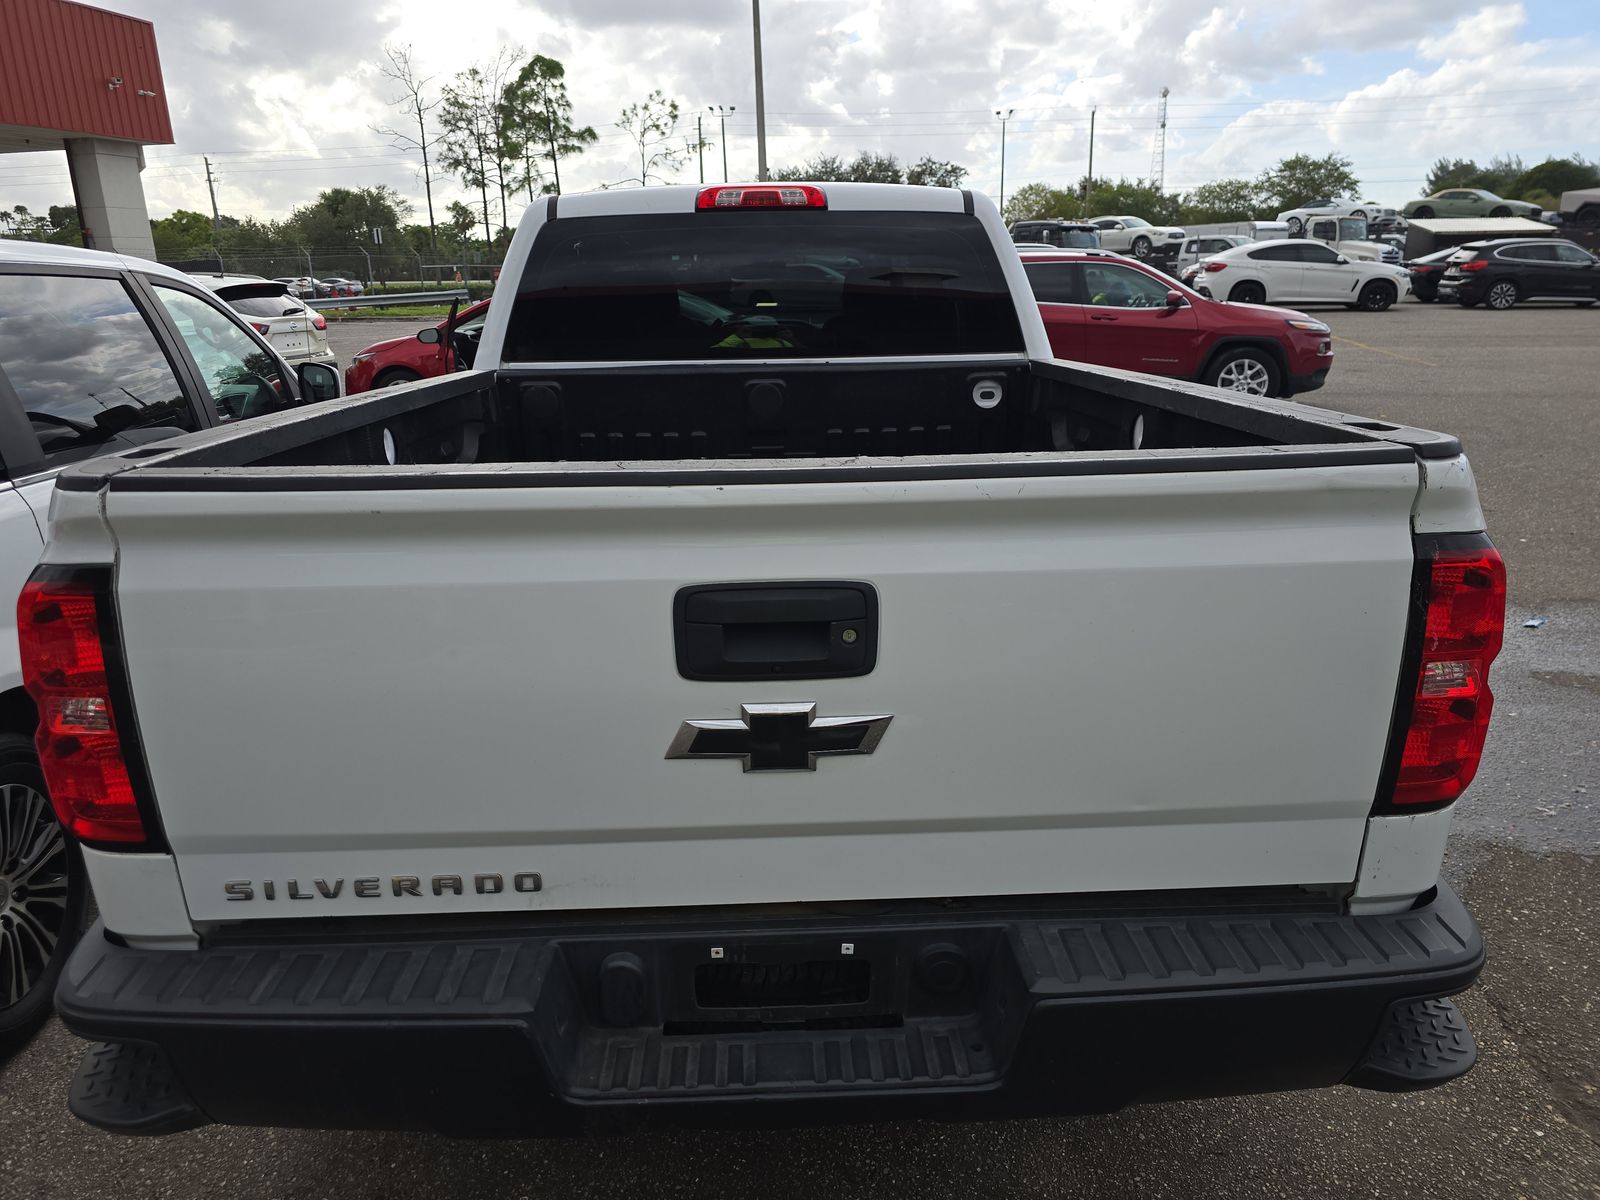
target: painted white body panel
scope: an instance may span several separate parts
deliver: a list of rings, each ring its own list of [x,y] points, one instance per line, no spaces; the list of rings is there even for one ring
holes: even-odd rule
[[[1414,464],[1323,469],[895,483],[209,494],[110,492],[107,512],[121,551],[118,590],[132,686],[161,815],[195,920],[355,912],[597,907],[1352,882],[1388,729],[1407,608]],[[772,684],[685,682],[674,669],[670,612],[676,588],[701,581],[863,578],[879,588],[883,626],[878,667],[865,678]],[[740,703],[815,700],[822,715],[895,714],[875,754],[822,761],[815,773],[742,775],[736,763],[663,758],[681,720],[736,716]],[[354,877],[502,872],[507,890],[497,895],[356,898]],[[276,879],[277,903],[227,901],[224,882]],[[289,880],[346,880],[341,896],[286,903]],[[541,872],[542,892],[513,893],[512,874]]]
[[[1350,901],[1351,913],[1398,912],[1410,907],[1415,898],[1437,883],[1451,822],[1452,810],[1447,808],[1427,813],[1370,818],[1356,889]]]
[[[173,856],[166,854],[107,852],[85,847],[81,850],[94,895],[108,930],[149,948],[191,949],[196,943]]]

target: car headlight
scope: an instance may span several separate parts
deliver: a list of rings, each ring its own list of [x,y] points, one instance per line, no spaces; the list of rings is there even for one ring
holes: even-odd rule
[[[1303,331],[1321,334],[1331,333],[1331,328],[1326,324],[1317,320],[1295,318],[1286,320],[1286,324],[1292,328]]]

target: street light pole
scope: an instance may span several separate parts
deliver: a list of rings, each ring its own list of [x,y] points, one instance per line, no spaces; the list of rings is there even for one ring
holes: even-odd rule
[[[708,105],[708,111],[718,113],[719,121],[723,166],[723,177],[722,182],[729,182],[727,154],[726,123],[726,116],[736,111],[736,106]]]
[[[1004,210],[1005,190],[1005,162],[1006,140],[1006,127],[1015,110],[1011,108],[994,110],[994,115],[1000,120],[1002,131],[1000,165],[999,204],[1002,214]]]
[[[697,128],[696,141],[699,169],[699,182],[703,185],[705,181],[704,168],[704,157],[703,152],[704,148],[703,129],[703,114],[697,114],[696,119]]]
[[[758,154],[758,181],[766,182],[768,178],[764,99],[764,93],[759,0],[752,0],[752,7],[754,38],[754,64],[757,144]]]
[[[1085,182],[1083,200],[1086,205],[1091,190],[1093,186],[1093,160],[1095,121],[1097,106],[1091,106],[1091,115],[1088,144],[1088,167]]]

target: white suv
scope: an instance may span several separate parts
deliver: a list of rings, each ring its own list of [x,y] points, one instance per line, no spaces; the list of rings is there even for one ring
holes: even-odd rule
[[[1300,238],[1253,243],[1211,256],[1184,273],[1198,292],[1213,298],[1255,304],[1342,303],[1351,308],[1385,311],[1410,291],[1410,274],[1402,267],[1379,262],[1352,259],[1319,242]]]
[[[1135,215],[1093,217],[1089,223],[1100,229],[1100,248],[1129,253],[1134,257],[1143,260],[1153,257],[1168,259],[1176,255],[1187,233],[1182,228],[1153,225]]]
[[[340,393],[340,374],[329,364],[303,363],[295,372],[235,313],[189,276],[149,261],[69,247],[0,239],[0,553],[0,590],[9,609],[38,561],[56,474],[76,462],[298,404],[301,396],[330,398]],[[0,642],[0,916],[0,1056],[48,1016],[56,979],[86,920],[88,897],[80,856],[65,838],[48,799],[34,748],[35,707],[24,690],[15,630]]]

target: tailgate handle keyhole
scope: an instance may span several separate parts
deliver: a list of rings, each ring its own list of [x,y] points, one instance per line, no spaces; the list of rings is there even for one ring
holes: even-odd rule
[[[677,592],[674,609],[675,646],[679,673],[687,678],[705,680],[811,679],[858,676],[872,671],[876,658],[878,614],[876,591],[868,584],[856,582],[795,582],[778,584],[731,583],[690,586]]]

